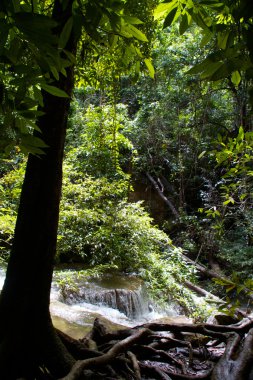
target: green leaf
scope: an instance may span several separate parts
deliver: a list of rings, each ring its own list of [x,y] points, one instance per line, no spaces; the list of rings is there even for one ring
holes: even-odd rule
[[[206,153],[206,151],[204,151],[200,153],[198,157],[198,159],[201,159]]]
[[[221,31],[223,32],[218,32],[217,39],[219,49],[220,48],[224,50],[226,49],[228,40],[230,33],[230,31]]]
[[[123,20],[128,24],[136,25],[143,24],[143,23],[139,18],[126,15],[125,15],[121,17],[123,18]]]
[[[175,0],[168,2],[159,4],[155,9],[154,12],[154,19],[156,20],[163,17],[166,13],[171,11],[174,6],[175,6],[177,1]]]
[[[229,63],[223,63],[210,77],[209,79],[215,81],[225,78],[226,78],[230,75],[231,71],[231,67],[230,67]]]
[[[64,52],[67,57],[72,64],[75,64],[76,60],[76,57],[70,52],[66,50],[64,50]]]
[[[226,68],[223,62],[211,62],[208,67],[203,71],[201,75],[201,79],[204,79],[209,78],[212,80],[218,80],[227,76],[226,75],[225,73],[227,71],[225,70]],[[224,70],[223,72],[219,71],[222,67]],[[218,74],[219,72],[219,76]]]
[[[108,37],[109,44],[112,50],[114,49],[118,42],[119,36],[114,34],[110,34]]]
[[[43,107],[43,97],[41,93],[41,90],[35,86],[33,86],[33,90],[35,99],[36,99],[41,107]]]
[[[41,139],[32,135],[27,135],[22,137],[22,143],[33,146],[43,148],[45,148],[49,146]]]
[[[209,57],[202,61],[201,63],[197,64],[191,68],[191,69],[187,71],[187,74],[198,74],[204,72],[208,72],[208,70],[211,70],[211,72],[214,72],[215,69],[218,65],[216,65],[218,63],[216,62],[213,62]],[[219,64],[220,65],[222,65],[222,62],[218,62]],[[212,69],[212,66],[213,64],[215,65]]]
[[[54,77],[58,82],[59,79],[59,74],[57,70],[54,66],[51,66],[50,69]]]
[[[191,14],[193,19],[196,23],[199,26],[203,29],[207,31],[208,30],[209,30],[208,26],[201,13],[196,13],[192,12]],[[209,23],[209,20],[206,21]]]
[[[240,71],[234,71],[231,76],[231,80],[234,85],[237,86],[240,84],[241,80],[241,76],[239,72]]]
[[[62,90],[57,87],[45,84],[41,84],[41,88],[52,95],[59,97],[69,98],[67,97],[69,97],[67,93],[66,92]]]
[[[150,76],[150,77],[154,79],[155,71],[155,70],[151,61],[151,59],[146,59],[148,58],[144,59],[145,64],[149,72]]]
[[[223,205],[228,205],[230,203],[234,204],[235,202],[233,198],[232,197],[228,197],[230,198],[223,202]]]
[[[200,47],[203,47],[210,42],[211,38],[213,37],[213,33],[208,30],[205,30],[203,36],[202,40],[201,41]]]
[[[36,110],[28,110],[18,111],[19,114],[24,117],[28,119],[34,119],[40,116],[44,115],[44,112],[40,111],[35,109]]]
[[[20,148],[22,152],[26,154],[29,153],[41,155],[41,154],[45,154],[45,153],[42,148],[46,148],[49,146],[48,145],[44,143],[42,139],[39,138],[32,135],[23,135],[21,139]]]
[[[134,49],[137,54],[141,59],[143,56],[140,50],[137,46],[134,46]]]
[[[245,136],[244,131],[244,130],[242,126],[240,126],[238,133],[237,139],[239,140],[243,140],[244,138],[244,134]]]
[[[163,25],[163,28],[169,27],[173,22],[175,19],[175,18],[177,11],[177,6],[175,9],[174,7],[166,17]]]
[[[63,67],[62,67],[60,72],[66,77],[67,77],[67,73],[65,68]]]
[[[134,26],[129,24],[128,27],[128,28],[130,31],[133,37],[134,37],[139,40],[144,42],[148,42],[148,40],[144,33],[142,32]]]
[[[73,24],[73,19],[74,18],[70,17],[64,26],[59,38],[58,46],[62,49],[65,48],[66,45],[68,41],[72,30]]]
[[[188,18],[187,14],[184,14],[182,17],[179,28],[179,31],[181,35],[184,34],[184,33],[188,28],[189,27]]]

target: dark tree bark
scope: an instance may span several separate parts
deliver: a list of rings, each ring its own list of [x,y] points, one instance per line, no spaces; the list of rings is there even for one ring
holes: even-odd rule
[[[45,154],[38,157],[34,155],[29,155],[19,208],[12,251],[10,257],[5,282],[0,299],[0,378],[11,380],[20,377],[35,378],[34,373],[39,366],[46,366],[56,377],[63,376],[73,364],[73,360],[58,337],[53,327],[49,311],[50,291],[56,247],[60,197],[61,193],[63,152],[68,112],[71,98],[61,98],[53,96],[47,93],[43,93],[44,105],[43,109],[44,115],[38,119],[38,125],[42,132],[40,136],[48,146],[45,150]],[[59,22],[59,28],[54,32],[58,34],[72,13],[72,0],[70,0],[66,9],[62,10],[62,2],[55,0],[52,18]],[[55,85],[71,95],[73,87],[73,67],[68,67],[67,77],[61,76],[59,80]],[[76,46],[75,36],[71,35],[66,49],[75,54]]]

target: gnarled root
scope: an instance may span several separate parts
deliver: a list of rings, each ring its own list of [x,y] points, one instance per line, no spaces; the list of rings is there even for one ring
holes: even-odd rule
[[[253,320],[245,319],[240,323],[232,325],[192,324],[168,324],[150,323],[131,329],[119,330],[112,333],[108,332],[100,321],[96,319],[91,333],[83,339],[77,341],[59,332],[61,339],[73,356],[78,359],[69,374],[60,380],[97,379],[110,380],[123,379],[136,380],[153,378],[165,380],[182,379],[195,380],[200,379],[225,380],[247,380],[252,367],[253,349]],[[93,349],[90,349],[90,342],[92,342]]]

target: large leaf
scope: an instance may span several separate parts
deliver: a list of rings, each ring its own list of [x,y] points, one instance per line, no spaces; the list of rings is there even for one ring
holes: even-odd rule
[[[158,5],[154,11],[154,19],[156,20],[163,17],[165,14],[169,12],[176,6],[177,0],[173,0],[169,2],[165,2]]]
[[[201,79],[205,79],[208,78],[215,81],[218,80],[225,78],[228,74],[227,65],[222,62],[218,61],[219,62],[214,62],[210,63],[208,67],[203,71],[201,75]]]
[[[211,62],[210,58],[206,58],[205,60],[198,64],[194,65],[191,69],[187,71],[187,74],[198,74],[202,72],[209,67],[210,64],[212,64],[212,60]]]
[[[39,154],[37,155],[45,154],[44,150],[42,149],[48,147],[48,145],[44,143],[42,139],[39,138],[32,135],[22,135],[20,146],[21,151],[26,154],[28,153]]]
[[[188,15],[186,14],[185,13],[182,17],[180,24],[179,29],[180,34],[184,34],[184,33],[189,27],[188,19]]]
[[[228,30],[224,30],[226,31],[218,32],[217,38],[218,46],[218,47],[224,50],[227,48],[227,44],[229,39],[230,31]]]
[[[45,84],[41,84],[41,88],[52,95],[59,97],[63,97],[65,98],[69,97],[67,93],[66,92],[62,90],[57,87],[51,85]]]
[[[210,30],[209,27],[209,21],[206,22],[205,18],[203,16],[199,11],[199,13],[195,13],[194,11],[190,13],[192,14],[191,15],[193,19],[199,27],[200,26],[203,30],[207,31]]]
[[[58,44],[59,48],[65,48],[66,45],[68,41],[72,30],[73,24],[73,19],[74,18],[70,17],[64,26],[62,31],[60,35]]]
[[[141,41],[145,42],[149,41],[148,40],[144,33],[142,32],[134,26],[130,24],[129,24],[125,26],[124,25],[123,30],[125,30],[127,34],[128,32],[132,38],[133,37]]]
[[[172,9],[166,17],[163,25],[163,28],[169,27],[173,22],[176,18],[177,11],[178,11],[177,7],[176,7]]]
[[[144,24],[143,23],[139,18],[126,15],[125,15],[121,17],[124,19],[123,20],[128,24],[136,25],[140,24]]]
[[[203,38],[202,38],[200,46],[201,48],[208,44],[212,38],[213,38],[214,34],[208,30],[205,30],[203,33]]]

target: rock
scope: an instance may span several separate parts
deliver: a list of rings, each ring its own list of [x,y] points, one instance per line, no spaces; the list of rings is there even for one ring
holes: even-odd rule
[[[211,324],[220,325],[227,325],[234,324],[240,321],[239,320],[239,319],[233,316],[222,313],[218,313],[220,314],[211,315],[207,320],[207,323]]]

